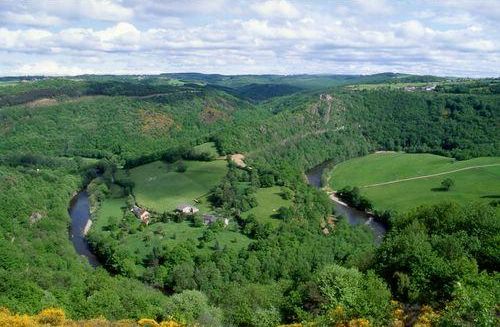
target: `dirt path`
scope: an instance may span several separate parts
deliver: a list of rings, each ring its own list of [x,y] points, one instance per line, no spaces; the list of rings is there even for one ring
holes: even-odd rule
[[[440,173],[414,177],[402,179],[386,182],[373,184],[362,186],[362,188],[374,187],[379,186],[392,184],[402,182],[419,179],[421,179],[438,176],[449,174],[457,172],[462,171],[473,169],[488,167],[496,166],[500,166],[500,162],[499,164],[494,164],[480,165],[467,167]]]

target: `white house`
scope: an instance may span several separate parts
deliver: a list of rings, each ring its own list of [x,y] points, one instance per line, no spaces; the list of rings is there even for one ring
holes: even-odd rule
[[[188,204],[182,204],[178,206],[177,205],[176,211],[180,212],[184,214],[194,214],[198,212],[199,210],[199,209],[195,207]]]

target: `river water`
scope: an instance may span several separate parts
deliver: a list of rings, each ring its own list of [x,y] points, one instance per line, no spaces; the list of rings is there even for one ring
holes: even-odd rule
[[[349,207],[332,199],[334,204],[336,214],[345,217],[350,224],[353,225],[365,224],[373,231],[376,243],[380,243],[387,230],[384,225],[376,221],[372,215],[370,215],[365,212]],[[331,162],[330,160],[314,167],[306,172],[306,176],[309,184],[317,188],[322,188],[322,176],[325,169],[331,166]]]
[[[96,267],[101,265],[97,257],[91,252],[90,247],[85,237],[84,232],[86,226],[90,218],[90,209],[87,191],[81,191],[71,200],[68,212],[71,218],[70,237],[77,253],[82,256],[86,257],[91,266]],[[337,215],[344,216],[351,225],[366,224],[373,232],[377,243],[380,243],[386,231],[385,226],[378,222],[370,215],[364,212],[342,204],[333,200]],[[311,169],[306,172],[307,179],[310,185],[318,188],[322,187],[321,178],[325,169],[330,166],[331,161],[327,161]]]
[[[88,197],[88,193],[85,191],[81,191],[71,200],[69,209],[68,211],[71,218],[70,237],[77,253],[82,256],[86,257],[91,266],[96,267],[101,265],[98,259],[91,251],[84,234],[85,227],[90,219],[90,209]]]

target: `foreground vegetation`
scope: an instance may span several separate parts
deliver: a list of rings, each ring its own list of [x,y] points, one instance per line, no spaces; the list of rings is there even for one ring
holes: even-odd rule
[[[480,203],[468,203],[469,194],[480,191],[469,180],[480,176],[456,177],[454,183],[442,198],[464,203],[437,203],[388,217],[389,231],[379,247],[374,244],[372,232],[363,226],[352,226],[334,213],[328,195],[305,184],[303,171],[331,158],[336,163],[378,150],[426,152],[457,159],[453,166],[461,167],[473,162],[494,162],[500,154],[498,125],[499,101],[495,80],[445,85],[433,92],[409,92],[396,88],[349,89],[339,86],[355,82],[427,82],[429,77],[380,75],[364,77],[273,77],[185,75],[150,77],[140,81],[135,77],[83,77],[78,80],[56,79],[4,85],[0,92],[0,304],[17,313],[35,314],[48,307],[62,307],[70,319],[81,320],[102,316],[110,320],[151,318],[160,321],[171,319],[188,325],[225,326],[268,326],[297,322],[325,325],[368,324],[378,326],[424,323],[445,326],[477,325],[490,327],[498,324],[499,211],[486,198]],[[76,253],[69,240],[67,207],[74,192],[88,184],[94,224],[88,237],[104,266],[94,269]],[[388,174],[358,166],[359,176],[375,183],[418,174],[445,171],[451,159],[421,155],[421,165],[407,164],[405,170],[390,169]],[[222,224],[200,225],[200,217],[176,215],[171,211],[178,201],[200,199],[200,208],[230,221],[227,227]],[[151,224],[145,226],[129,211],[133,201],[152,210]],[[246,169],[216,157],[233,153],[245,153]],[[441,187],[443,176],[422,189]],[[480,186],[493,185],[494,178],[483,178]]]

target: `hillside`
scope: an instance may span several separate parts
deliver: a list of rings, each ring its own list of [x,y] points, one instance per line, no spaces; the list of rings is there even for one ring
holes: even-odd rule
[[[303,171],[327,160],[348,167],[350,160],[378,150],[429,153],[399,163],[405,169],[396,170],[397,154],[386,169],[376,172],[364,163],[354,164],[349,174],[355,179],[332,179],[337,183],[363,186],[421,175],[445,172],[448,168],[495,162],[500,155],[499,94],[492,92],[495,81],[456,82],[461,88],[446,86],[434,91],[406,91],[386,84],[441,82],[441,78],[400,74],[348,75],[239,75],[170,74],[154,76],[79,76],[75,78],[50,78],[20,82],[9,78],[0,88],[0,306],[38,321],[35,314],[49,307],[63,308],[70,320],[85,320],[101,316],[110,320],[151,318],[160,321],[171,319],[190,325],[215,326],[272,326],[289,323],[387,325],[431,318],[446,326],[450,321],[465,324],[473,320],[493,321],[498,300],[498,211],[491,202],[469,203],[464,187],[476,197],[496,192],[493,178],[470,175],[456,178],[456,188],[442,197],[452,203],[433,203],[410,213],[388,217],[389,230],[379,246],[367,225],[353,226],[335,212],[327,194],[306,184]],[[88,215],[93,221],[87,237],[101,264],[95,269],[76,251],[68,237],[72,199],[82,188],[88,191]],[[173,210],[185,201],[201,210],[185,215]],[[135,205],[151,214],[146,225],[131,211]],[[401,189],[389,190],[397,184],[383,186],[391,198],[401,197]],[[235,164],[227,155],[238,153],[244,159],[245,167]],[[349,87],[358,83],[384,85],[370,89]],[[11,315],[2,309],[0,313],[8,320]],[[477,180],[489,192],[473,185]]]
[[[476,201],[488,203],[495,200],[500,190],[498,186],[500,181],[500,159],[496,157],[486,157],[457,162],[453,159],[427,154],[379,153],[346,161],[334,167],[329,177],[330,185],[334,190],[339,190],[347,186],[356,186],[360,188],[361,194],[371,200],[375,210],[393,210],[404,211],[423,205],[455,200],[463,203]],[[442,189],[441,182],[447,178],[452,179],[454,184],[449,191]]]

